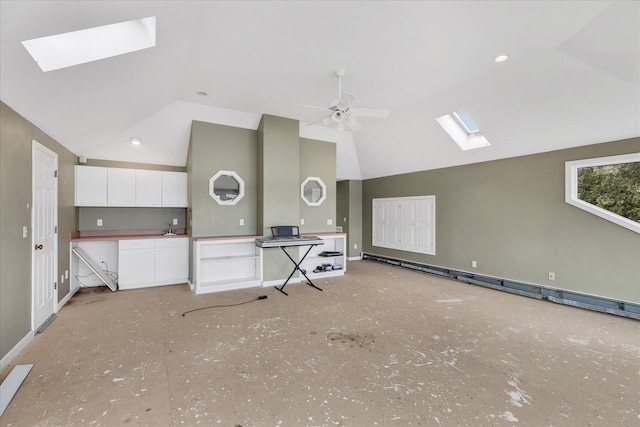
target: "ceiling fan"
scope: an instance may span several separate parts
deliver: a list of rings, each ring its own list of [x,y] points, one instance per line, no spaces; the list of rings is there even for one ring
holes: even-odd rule
[[[338,98],[330,102],[327,108],[307,105],[297,104],[302,107],[322,110],[328,113],[326,116],[312,123],[307,124],[307,126],[318,124],[322,124],[326,126],[334,127],[339,130],[346,130],[357,131],[362,129],[362,125],[356,121],[358,117],[375,118],[387,118],[391,111],[387,109],[355,108],[351,108],[351,103],[355,100],[355,96],[347,92],[342,92],[342,88],[341,79],[346,73],[344,69],[339,69],[334,72],[338,79]]]

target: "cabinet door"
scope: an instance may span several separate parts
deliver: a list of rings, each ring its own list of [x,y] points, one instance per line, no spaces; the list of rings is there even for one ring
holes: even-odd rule
[[[145,240],[130,240],[120,241],[119,248],[118,264],[119,268],[118,275],[118,284],[120,289],[129,289],[147,286],[153,286],[155,283],[155,252],[153,239],[147,239]]]
[[[183,172],[172,172],[162,171],[162,206],[167,207],[187,207],[187,174]]]
[[[178,282],[187,280],[189,275],[189,254],[188,239],[162,239],[156,241],[156,248],[155,255],[156,259],[155,266],[155,277],[156,281],[161,282],[171,281]]]
[[[108,172],[108,183],[107,187],[108,191],[108,206],[118,206],[131,207],[135,206],[136,189],[135,188],[135,170],[131,169],[111,168],[107,168]]]
[[[136,200],[135,205],[138,207],[160,207],[162,204],[162,174],[160,171],[146,170],[136,170],[136,189],[135,194]]]
[[[107,206],[107,168],[88,166],[75,166],[75,206]]]

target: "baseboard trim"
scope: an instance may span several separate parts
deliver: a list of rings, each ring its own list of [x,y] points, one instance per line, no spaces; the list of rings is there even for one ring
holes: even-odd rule
[[[618,300],[596,295],[591,295],[564,289],[550,287],[534,283],[527,283],[496,277],[484,275],[438,266],[386,256],[368,253],[363,253],[363,259],[379,262],[469,284],[477,285],[501,291],[576,307],[640,320],[640,303]]]
[[[70,291],[58,304],[56,311],[56,313],[61,310],[62,307],[77,293],[80,288],[81,287],[76,287],[75,289]]]
[[[34,331],[31,331],[26,335],[0,360],[0,372],[2,372],[25,347],[33,340],[34,336]]]

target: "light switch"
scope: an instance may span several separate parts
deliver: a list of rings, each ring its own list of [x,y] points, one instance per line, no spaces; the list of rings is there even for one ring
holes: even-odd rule
[[[103,220],[101,219],[97,219],[97,226],[102,226],[103,224]]]
[[[305,222],[304,219],[300,219],[300,224],[303,225],[304,225]]]
[[[27,226],[23,226],[22,235],[23,238],[27,238],[28,236],[28,228]]]
[[[328,219],[327,221],[327,225],[332,225],[333,223],[332,219]]]
[[[175,218],[174,217],[172,225],[178,225],[178,220],[179,219]]]
[[[240,226],[243,226],[244,224],[244,220],[242,217],[239,221]]]

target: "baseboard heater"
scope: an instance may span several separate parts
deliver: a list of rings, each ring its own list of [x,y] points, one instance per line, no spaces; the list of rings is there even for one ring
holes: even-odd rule
[[[74,247],[72,250],[73,252],[92,272],[96,274],[101,281],[113,291],[115,291],[118,289],[118,285],[98,266],[82,248],[78,247]]]
[[[519,295],[601,312],[627,317],[640,320],[640,304],[619,301],[562,290],[534,284],[518,282],[451,269],[379,255],[362,252],[362,259],[367,259],[433,275],[465,283],[472,284]]]

